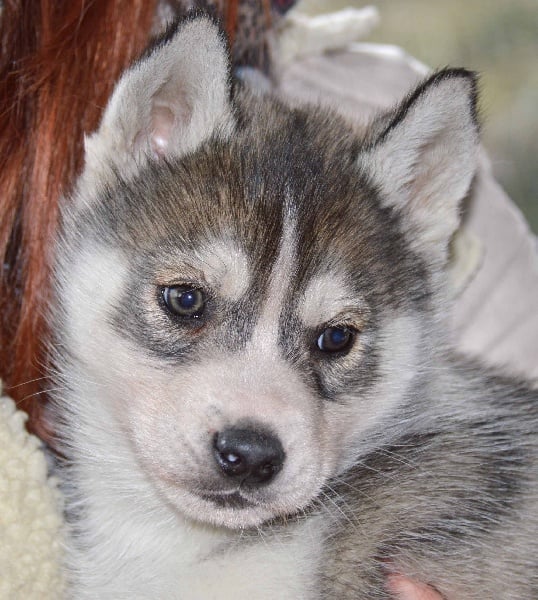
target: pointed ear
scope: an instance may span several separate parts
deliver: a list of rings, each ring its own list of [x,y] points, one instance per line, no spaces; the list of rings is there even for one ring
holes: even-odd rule
[[[463,69],[448,69],[437,73],[424,82],[393,112],[380,118],[374,125],[374,134],[360,158],[360,163],[380,193],[383,206],[395,208],[400,213],[417,251],[446,262],[450,238],[458,226],[460,202],[468,190],[475,172],[479,139],[476,110],[476,75]]]
[[[123,74],[115,89],[106,109],[98,131],[85,140],[86,160],[85,173],[87,177],[103,175],[103,169],[113,169],[127,175],[137,170],[148,158],[177,157],[193,150],[217,131],[225,137],[231,130],[233,123],[230,101],[230,72],[228,50],[224,37],[217,26],[209,17],[203,15],[184,19],[136,63]]]

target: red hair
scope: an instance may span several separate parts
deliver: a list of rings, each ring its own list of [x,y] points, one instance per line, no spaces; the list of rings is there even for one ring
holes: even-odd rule
[[[30,416],[29,429],[42,435],[46,433],[41,420],[42,404],[39,396],[46,387],[42,380],[44,357],[43,343],[47,332],[44,311],[49,295],[50,246],[57,227],[59,198],[69,189],[81,167],[83,155],[83,134],[95,129],[114,83],[123,69],[146,46],[152,26],[156,8],[154,0],[4,0],[0,21],[0,190],[0,253],[2,260],[0,279],[0,369],[6,390]]]

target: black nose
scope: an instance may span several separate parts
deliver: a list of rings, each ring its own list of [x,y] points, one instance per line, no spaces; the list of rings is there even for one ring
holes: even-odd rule
[[[268,483],[282,468],[285,458],[285,454],[279,439],[273,435],[256,428],[229,428],[215,434],[213,442],[214,453],[217,463],[224,474],[230,478],[238,480],[242,483],[251,484],[259,484]]]

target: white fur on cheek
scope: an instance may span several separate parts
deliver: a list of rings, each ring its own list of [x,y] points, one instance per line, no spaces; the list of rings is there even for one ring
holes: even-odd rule
[[[379,364],[380,376],[376,385],[362,398],[350,397],[343,409],[334,410],[331,424],[334,428],[337,445],[333,452],[340,457],[339,469],[343,471],[351,466],[360,457],[379,445],[379,438],[370,436],[371,432],[378,433],[383,430],[383,422],[390,422],[393,411],[399,408],[405,395],[421,367],[421,357],[419,351],[420,332],[417,326],[417,319],[412,315],[404,315],[388,319],[381,327],[380,334],[381,338]]]
[[[127,267],[120,252],[109,249],[96,251],[92,249],[87,249],[78,256],[76,261],[62,279],[59,295],[64,305],[63,310],[66,317],[65,330],[68,337],[68,345],[72,351],[77,352],[80,348],[84,357],[93,356],[101,356],[104,352],[109,355],[101,337],[111,327],[107,323],[107,316],[111,308],[119,301],[124,290]]]

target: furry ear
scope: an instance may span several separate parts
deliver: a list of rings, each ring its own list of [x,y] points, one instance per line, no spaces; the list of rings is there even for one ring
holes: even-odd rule
[[[209,17],[203,15],[185,19],[122,75],[106,108],[99,130],[85,140],[86,159],[85,176],[103,175],[103,169],[114,169],[125,175],[134,172],[150,157],[156,158],[180,156],[191,151],[217,131],[225,136],[231,131],[233,123],[230,101],[230,73],[228,49],[225,40],[218,27]]]
[[[393,112],[378,119],[373,128],[373,137],[359,159],[379,191],[384,205],[398,210],[410,231],[412,242],[419,252],[428,254],[431,258],[446,261],[450,238],[458,226],[460,202],[469,189],[476,168],[478,144],[478,128],[476,110],[476,75],[462,69],[447,69],[437,73],[424,82]]]

